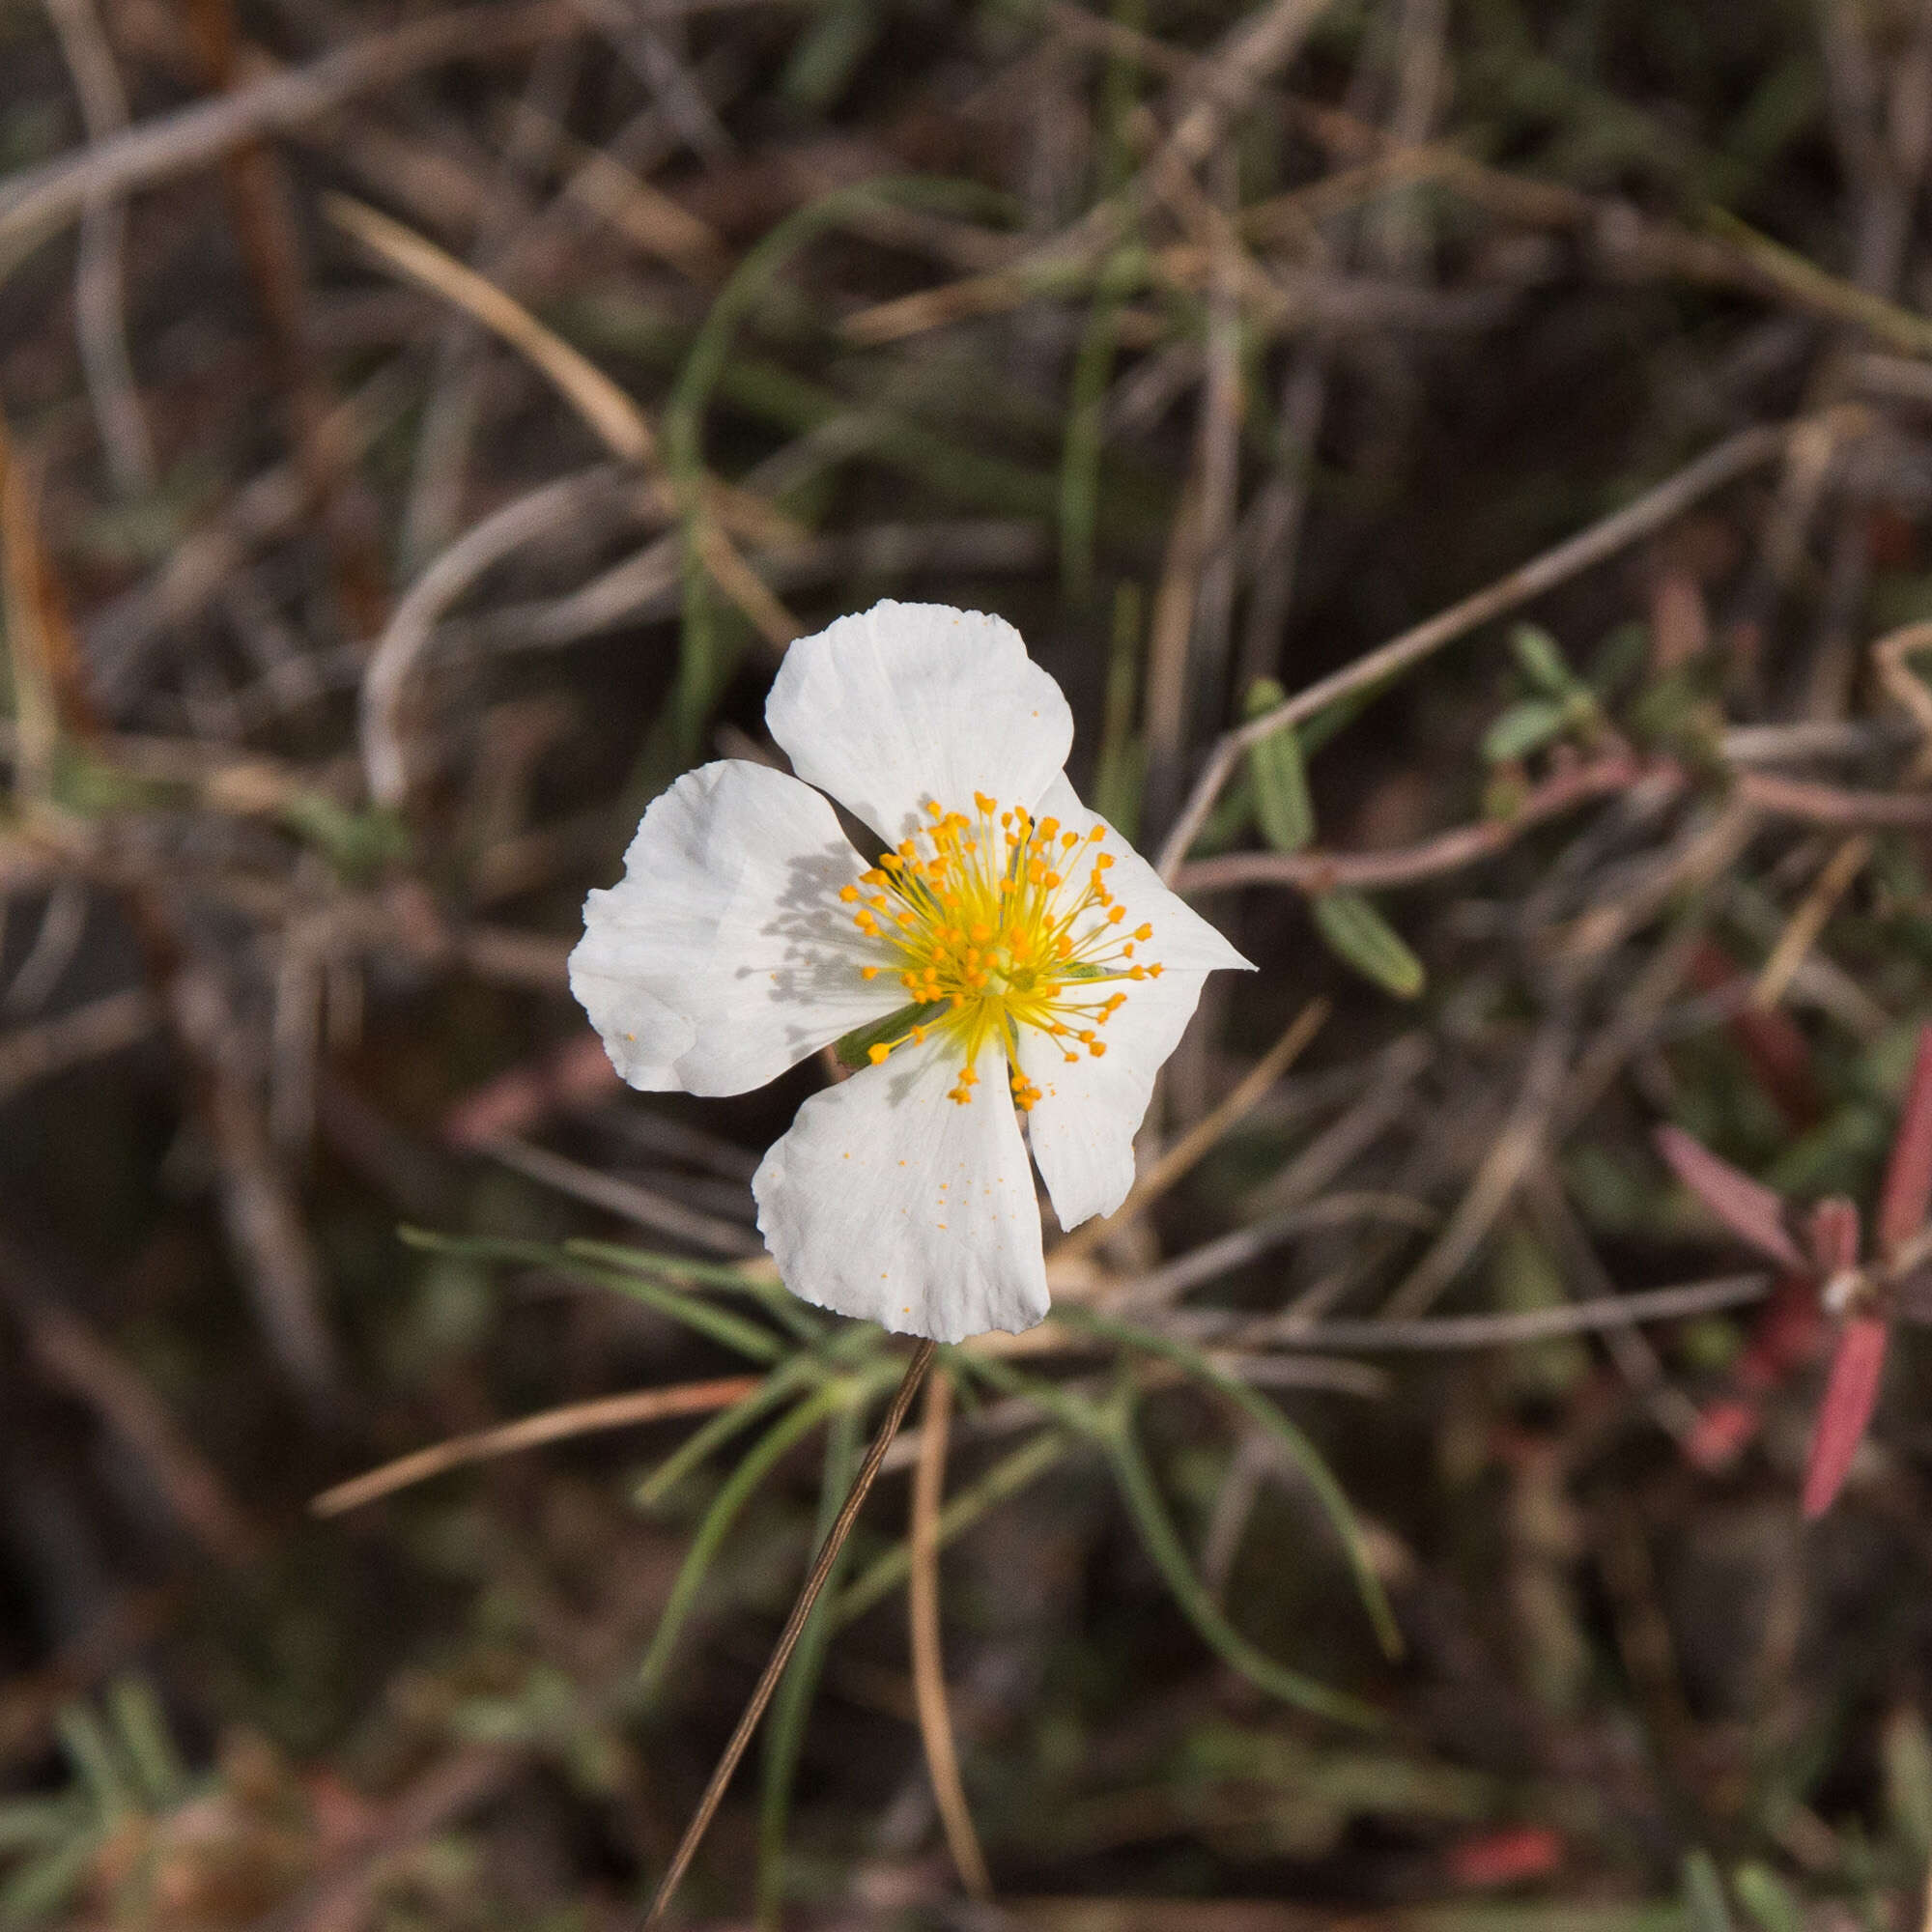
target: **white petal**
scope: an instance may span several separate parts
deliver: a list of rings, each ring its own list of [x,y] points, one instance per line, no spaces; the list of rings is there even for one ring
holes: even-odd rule
[[[1022,1029],[1019,1041],[1021,1068],[1041,1093],[1028,1119],[1032,1149],[1063,1228],[1118,1209],[1134,1180],[1133,1140],[1146,1112],[1158,1070],[1178,1043],[1196,1007],[1207,971],[1250,966],[1223,936],[1164,886],[1151,867],[1109,827],[1097,849],[1114,855],[1105,881],[1124,914],[1118,929],[1126,934],[1151,923],[1151,937],[1134,945],[1134,960],[1162,967],[1160,978],[1097,983],[1094,998],[1118,990],[1126,997],[1110,1020],[1094,1028],[1108,1050],[1098,1060],[1084,1052],[1070,1064],[1061,1043],[1036,1029]],[[1037,811],[1084,838],[1104,820],[1082,805],[1064,775],[1046,791]]]
[[[1031,1146],[1062,1227],[1069,1229],[1094,1215],[1113,1213],[1122,1204],[1135,1179],[1133,1142],[1148,1106],[1158,1070],[1176,1047],[1196,1007],[1206,974],[1200,971],[1164,971],[1160,979],[1122,985],[1127,998],[1103,1027],[1096,1028],[1107,1050],[1098,1060],[1084,1051],[1070,1064],[1061,1043],[1035,1027],[1020,1029],[1019,1055],[1022,1070],[1041,1094],[1028,1116]]]
[[[766,723],[800,777],[829,793],[893,844],[926,820],[927,802],[971,813],[975,791],[1031,810],[1062,768],[1073,736],[1070,711],[1056,682],[1029,659],[1019,633],[1000,618],[937,605],[908,605],[886,601],[789,645],[767,702]]]
[[[1152,924],[1153,933],[1137,953],[1149,961],[1158,961],[1168,970],[1255,969],[1217,930],[1168,889],[1151,867],[1109,825],[1099,849],[1112,854],[1116,865],[1107,874],[1108,887],[1125,909],[1123,924],[1129,931],[1145,922]],[[1058,818],[1066,829],[1086,837],[1094,826],[1108,823],[1082,804],[1063,773],[1042,796],[1036,816]]]
[[[822,1045],[895,1009],[898,989],[888,971],[867,982],[861,967],[889,961],[889,954],[856,929],[838,893],[865,868],[825,800],[794,778],[750,762],[726,760],[687,773],[649,807],[628,852],[626,878],[611,890],[591,892],[585,905],[585,935],[570,956],[570,982],[625,1081],[639,1089],[724,1095],[760,1086]]]
[[[1009,1093],[1005,1057],[992,1049],[980,1055],[980,1083],[966,1105],[947,1097],[960,1071],[955,1048],[938,1039],[908,1048],[807,1100],[789,1132],[770,1150],[753,1181],[759,1227],[789,1289],[808,1301],[899,1331],[952,1343],[994,1328],[1017,1333],[1043,1320],[1048,1308],[1037,1208],[1027,1155]]]

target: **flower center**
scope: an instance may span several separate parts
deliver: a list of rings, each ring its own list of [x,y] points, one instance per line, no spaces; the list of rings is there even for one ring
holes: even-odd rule
[[[1068,1064],[1107,1051],[1100,1031],[1128,997],[1113,982],[1159,978],[1161,965],[1135,956],[1153,931],[1150,923],[1124,930],[1125,911],[1106,885],[1114,856],[1101,849],[1107,828],[1096,824],[1085,839],[1051,817],[1036,819],[1021,807],[1002,811],[996,800],[975,793],[975,816],[928,803],[930,823],[840,892],[861,930],[883,944],[891,963],[861,968],[866,980],[895,970],[910,1000],[904,1031],[867,1049],[876,1065],[896,1048],[943,1031],[962,1052],[962,1071],[949,1097],[963,1105],[971,1100],[980,1050],[996,1040],[1008,1058],[1013,1102],[1025,1112],[1041,1096],[1017,1065],[1019,1030],[1031,1026],[1056,1040]]]

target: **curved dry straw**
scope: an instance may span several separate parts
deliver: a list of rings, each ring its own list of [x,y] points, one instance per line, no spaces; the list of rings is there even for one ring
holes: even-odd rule
[[[715,1814],[739,1763],[774,1693],[847,1537],[934,1355],[936,1343],[922,1339],[909,1360],[902,1379],[846,1499],[822,1547],[766,1665],[663,1878],[643,1922],[643,1932],[660,1924]]]

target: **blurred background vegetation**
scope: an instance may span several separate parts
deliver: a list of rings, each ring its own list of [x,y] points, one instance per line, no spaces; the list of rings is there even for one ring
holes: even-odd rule
[[[1832,1511],[1806,1524],[1798,1502],[1836,1319],[1812,1272],[1774,1285],[1654,1151],[1671,1122],[1794,1202],[1876,1199],[1932,977],[1932,702],[1912,659],[1932,608],[1932,8],[1908,0],[16,0],[0,12],[0,1924],[421,1932],[635,1924],[903,1358],[776,1289],[752,1223],[749,1174],[827,1065],[721,1103],[619,1091],[563,980],[585,888],[612,880],[642,805],[693,761],[772,757],[761,701],[786,639],[886,594],[1001,611],[1075,706],[1074,778],[1263,968],[1216,980],[1154,1103],[1130,1208],[1051,1257],[1058,1315],[1026,1351],[956,1350],[900,1445],[678,1909],[686,1924],[1051,1932],[1792,1932],[1919,1925],[1932,1838],[1932,1372],[1908,1269],[1877,1304],[1898,1325],[1876,1418]],[[1308,691],[1267,738],[1224,734]]]

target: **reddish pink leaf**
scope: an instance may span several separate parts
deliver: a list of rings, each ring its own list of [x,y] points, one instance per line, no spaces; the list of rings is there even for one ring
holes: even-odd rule
[[[1761,1392],[1780,1385],[1793,1371],[1809,1363],[1819,1350],[1824,1325],[1816,1281],[1808,1277],[1786,1277],[1753,1319],[1750,1340],[1736,1367],[1737,1379],[1746,1389]]]
[[[1846,1197],[1836,1196],[1817,1202],[1811,1212],[1808,1231],[1810,1246],[1818,1272],[1826,1278],[1858,1266],[1861,1243],[1861,1217],[1856,1204]]]
[[[1693,1466],[1708,1473],[1720,1473],[1733,1465],[1743,1449],[1756,1435],[1761,1420],[1756,1403],[1750,1400],[1729,1397],[1717,1400],[1699,1413],[1696,1423],[1685,1435],[1682,1444],[1684,1456]]]
[[[1531,1825],[1489,1831],[1464,1837],[1448,1848],[1446,1861],[1451,1878],[1460,1887],[1485,1889],[1547,1876],[1561,1864],[1565,1851],[1564,1840],[1549,1827]]]
[[[1783,1203],[1777,1195],[1707,1150],[1690,1135],[1672,1124],[1657,1128],[1653,1142],[1675,1174],[1731,1232],[1780,1265],[1796,1272],[1808,1272],[1805,1260],[1785,1227]]]
[[[1746,1003],[1727,1023],[1761,1087],[1794,1130],[1802,1130],[1815,1123],[1824,1112],[1814,1075],[1810,1044],[1802,1030],[1782,1008],[1762,1009]],[[1738,965],[1724,950],[1707,938],[1690,957],[1690,978],[1703,992],[1725,990],[1745,977]]]
[[[1932,1023],[1921,1028],[1916,1057],[1900,1111],[1879,1208],[1876,1232],[1880,1252],[1888,1256],[1920,1231],[1932,1203]]]
[[[1804,1513],[1808,1520],[1821,1516],[1837,1495],[1877,1403],[1888,1342],[1888,1325],[1876,1316],[1856,1316],[1846,1321],[1820,1406],[1804,1490]]]

